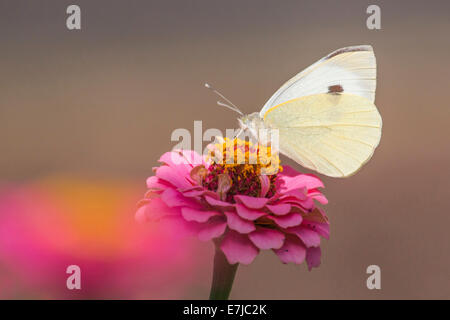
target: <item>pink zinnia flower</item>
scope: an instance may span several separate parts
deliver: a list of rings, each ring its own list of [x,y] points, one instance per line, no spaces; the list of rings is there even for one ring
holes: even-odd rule
[[[329,238],[329,222],[321,208],[317,207],[315,201],[325,205],[328,199],[318,190],[324,185],[315,175],[299,173],[287,165],[271,175],[261,175],[261,169],[265,167],[264,162],[259,161],[255,164],[240,164],[235,161],[217,161],[217,157],[203,157],[192,151],[172,151],[164,154],[159,160],[163,165],[154,168],[155,175],[147,179],[148,192],[140,203],[135,217],[140,221],[167,219],[175,222],[204,241],[213,240],[223,253],[230,264],[250,264],[261,250],[272,249],[282,262],[300,264],[306,260],[309,269],[319,266],[321,255],[320,243],[322,237]],[[241,155],[247,160],[253,155],[259,156],[265,153],[248,142],[234,139],[234,160]],[[215,145],[222,151],[223,159],[231,150],[224,141],[223,146]]]

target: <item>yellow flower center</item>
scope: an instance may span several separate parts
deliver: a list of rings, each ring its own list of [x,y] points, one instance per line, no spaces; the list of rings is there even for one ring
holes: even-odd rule
[[[221,184],[219,176],[225,174],[230,178],[230,183],[227,184],[227,191],[224,200],[234,203],[233,196],[236,194],[242,194],[257,197],[261,196],[262,186],[262,175],[266,175],[267,179],[264,178],[268,185],[268,192],[262,196],[271,197],[274,193],[274,182],[278,171],[283,170],[279,163],[279,158],[277,154],[273,154],[270,146],[255,145],[251,142],[235,138],[231,139],[225,138],[223,142],[215,144],[211,149],[209,154],[209,158],[212,163],[206,176],[204,184],[208,189],[222,193],[222,190],[218,190]]]

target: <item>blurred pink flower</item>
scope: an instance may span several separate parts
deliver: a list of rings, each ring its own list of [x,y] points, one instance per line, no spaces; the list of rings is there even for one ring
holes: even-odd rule
[[[282,262],[300,264],[306,260],[309,269],[319,266],[321,255],[320,242],[322,237],[329,238],[329,225],[327,217],[321,209],[317,207],[314,200],[326,205],[328,199],[318,190],[324,185],[316,176],[297,172],[288,166],[284,166],[282,171],[269,176],[260,174],[261,164],[221,164],[199,155],[193,151],[174,151],[163,154],[159,161],[162,165],[154,169],[155,175],[148,178],[147,183],[148,191],[139,205],[136,215],[138,221],[160,220],[174,222],[179,227],[203,241],[214,240],[223,252],[230,264],[240,263],[249,265],[261,250],[272,249]],[[251,145],[239,142],[235,149],[239,149],[247,156],[252,153]]]
[[[160,225],[145,228],[135,223],[132,217],[136,195],[138,191],[134,184],[121,181],[104,181],[58,177],[24,185],[3,187],[0,191],[0,298],[32,298],[75,299],[80,298],[113,299],[165,299],[182,298],[187,295],[193,282],[198,287],[202,265],[201,260],[191,258],[199,255],[199,246],[181,239]],[[82,290],[68,290],[66,286],[67,267],[74,264],[81,268]]]

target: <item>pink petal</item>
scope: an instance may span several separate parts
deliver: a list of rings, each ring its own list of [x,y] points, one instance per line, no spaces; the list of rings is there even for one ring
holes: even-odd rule
[[[265,206],[269,199],[267,198],[260,198],[242,195],[235,195],[234,198],[237,202],[242,203],[247,207],[251,209],[260,209],[264,207]]]
[[[165,165],[162,167],[167,166],[173,171],[180,177],[184,177],[190,184],[196,183],[190,175],[191,170],[193,169],[193,165],[185,157],[180,151],[173,151],[171,152],[167,152],[160,157],[159,162],[161,162]]]
[[[197,185],[193,185],[186,188],[178,188],[178,192],[179,191],[184,194],[185,193],[195,191],[201,191],[208,190],[201,186]]]
[[[225,235],[220,245],[221,250],[223,251],[227,259],[230,264],[240,263],[248,265],[252,262],[259,252],[259,251],[248,238],[246,235],[243,235],[231,230],[229,230]]]
[[[233,204],[229,203],[224,201],[218,200],[210,196],[206,196],[204,197],[207,203],[213,206],[220,207],[227,207],[232,208],[233,206]]]
[[[161,199],[165,202],[167,206],[171,207],[175,207],[184,206],[196,208],[201,208],[201,206],[195,201],[189,198],[184,197],[181,193],[173,189],[166,189],[161,195]]]
[[[302,174],[290,166],[286,165],[283,165],[283,170],[279,177],[287,176],[291,177],[296,176],[300,174]]]
[[[272,220],[279,226],[283,228],[285,228],[297,226],[301,224],[303,220],[302,216],[298,213],[294,212],[283,216],[273,216],[269,215],[266,217]]]
[[[203,156],[192,150],[179,150],[183,155],[185,159],[187,159],[188,162],[194,166],[201,165],[203,164],[207,168],[205,160]]]
[[[183,238],[191,236],[194,236],[198,234],[202,227],[201,223],[195,222],[188,222],[180,215],[178,216],[167,216],[163,218],[160,222],[160,226],[169,230],[171,230],[175,237],[179,238]]]
[[[273,213],[277,215],[284,215],[290,212],[291,210],[291,205],[287,203],[283,203],[279,204],[271,205],[266,205],[266,209],[267,208]]]
[[[312,189],[322,187],[324,187],[323,183],[317,176],[310,174],[301,174],[297,173],[297,175],[287,175],[289,174],[293,174],[293,169],[288,166],[283,166],[283,172],[278,179],[284,182],[282,187],[289,190],[294,189],[305,187],[308,189]]]
[[[321,248],[319,247],[310,247],[312,248],[308,248],[306,254],[306,261],[310,272],[313,267],[317,267],[320,265],[321,261]]]
[[[155,198],[160,196],[162,193],[168,186],[165,186],[164,189],[157,190],[153,189],[151,189],[147,190],[144,196],[144,199],[142,200],[147,200]],[[169,187],[171,187],[170,185]]]
[[[302,209],[305,211],[307,211],[313,209],[315,205],[314,206],[314,202],[312,198],[307,198],[304,200],[300,200],[293,197],[288,197],[290,198],[285,198],[281,200],[280,201],[280,202],[285,203],[287,203]]]
[[[272,229],[261,227],[257,227],[256,231],[251,232],[248,236],[251,241],[260,249],[276,249],[280,248],[283,244],[285,238],[284,234],[279,231]]]
[[[206,211],[188,207],[182,207],[181,210],[182,216],[188,221],[205,222],[210,218],[215,215],[219,215],[221,213],[214,211]]]
[[[176,168],[176,167],[185,168],[189,171],[195,166],[205,164],[204,157],[192,150],[172,150],[174,151],[167,152],[160,157],[159,162],[165,163],[171,167]]]
[[[221,236],[224,232],[226,228],[227,224],[226,223],[223,219],[219,219],[214,221],[205,223],[201,229],[198,234],[198,238],[203,241],[208,241],[214,238]]]
[[[150,176],[146,181],[147,188],[152,189],[163,189],[167,187],[168,185],[163,183],[158,177],[154,176]]]
[[[306,249],[301,241],[297,237],[289,235],[287,235],[283,246],[279,249],[275,249],[274,251],[283,263],[289,263],[291,262],[297,264],[301,264],[305,259],[306,253]]]
[[[178,189],[183,195],[183,196],[195,198],[195,197],[199,197],[203,195],[207,195],[211,197],[216,198],[217,196],[218,195],[214,192],[205,188],[201,186],[196,185],[198,186],[194,186],[187,188]]]
[[[286,232],[292,233],[296,235],[300,238],[307,248],[312,247],[318,247],[320,244],[320,237],[318,233],[310,229],[300,226],[296,227],[294,227],[286,229]]]
[[[178,151],[171,151],[163,154],[158,161],[164,164],[165,164],[175,170],[180,169],[184,170],[183,171],[188,173],[192,168],[193,167],[187,159]]]
[[[303,213],[302,215],[305,221],[315,222],[320,223],[324,223],[328,224],[328,218],[325,214],[323,210],[320,208],[317,207],[313,209],[315,210],[309,211],[311,212]]]
[[[139,207],[136,213],[135,219],[139,222],[156,221],[166,216],[171,216],[181,214],[179,208],[171,208],[167,206],[161,198],[155,198],[150,200],[149,200],[144,204]]]
[[[250,209],[245,206],[241,204],[237,203],[236,205],[235,203],[236,210],[238,215],[243,218],[252,221],[257,219],[267,214],[261,211],[255,210]]]
[[[192,189],[194,190],[182,191],[183,196],[188,197],[197,198],[205,194],[206,191],[202,189],[203,190],[196,190]]]
[[[228,227],[231,229],[236,231],[240,233],[248,233],[253,231],[256,229],[254,223],[250,221],[242,219],[234,212],[229,211],[231,212],[225,212],[225,214],[227,218]]]
[[[307,196],[308,192],[307,189],[304,187],[302,188],[291,189],[283,192],[283,197],[282,195],[281,199],[293,197],[296,200],[305,200],[309,197]]]
[[[182,175],[171,167],[165,165],[158,168],[157,168],[156,172],[156,176],[160,179],[168,182],[174,186],[178,188],[186,188],[192,186],[190,182],[187,179],[187,175]]]
[[[302,226],[308,227],[309,228],[321,235],[323,237],[327,239],[329,239],[329,224],[324,223],[320,223],[304,220]]]
[[[148,219],[146,211],[147,211],[147,206],[143,206],[139,207],[135,215],[135,220],[139,223],[143,223],[148,221],[150,219]]]
[[[319,191],[316,189],[312,189],[312,190],[308,192],[308,196],[312,198],[322,204],[327,204],[328,202],[327,198]]]

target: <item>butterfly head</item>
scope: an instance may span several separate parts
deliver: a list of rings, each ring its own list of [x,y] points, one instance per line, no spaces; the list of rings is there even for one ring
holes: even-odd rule
[[[250,114],[239,117],[238,120],[239,123],[241,128],[245,131],[249,131],[253,137],[257,137],[259,129],[261,129],[265,128],[265,125],[258,112],[255,112]]]

